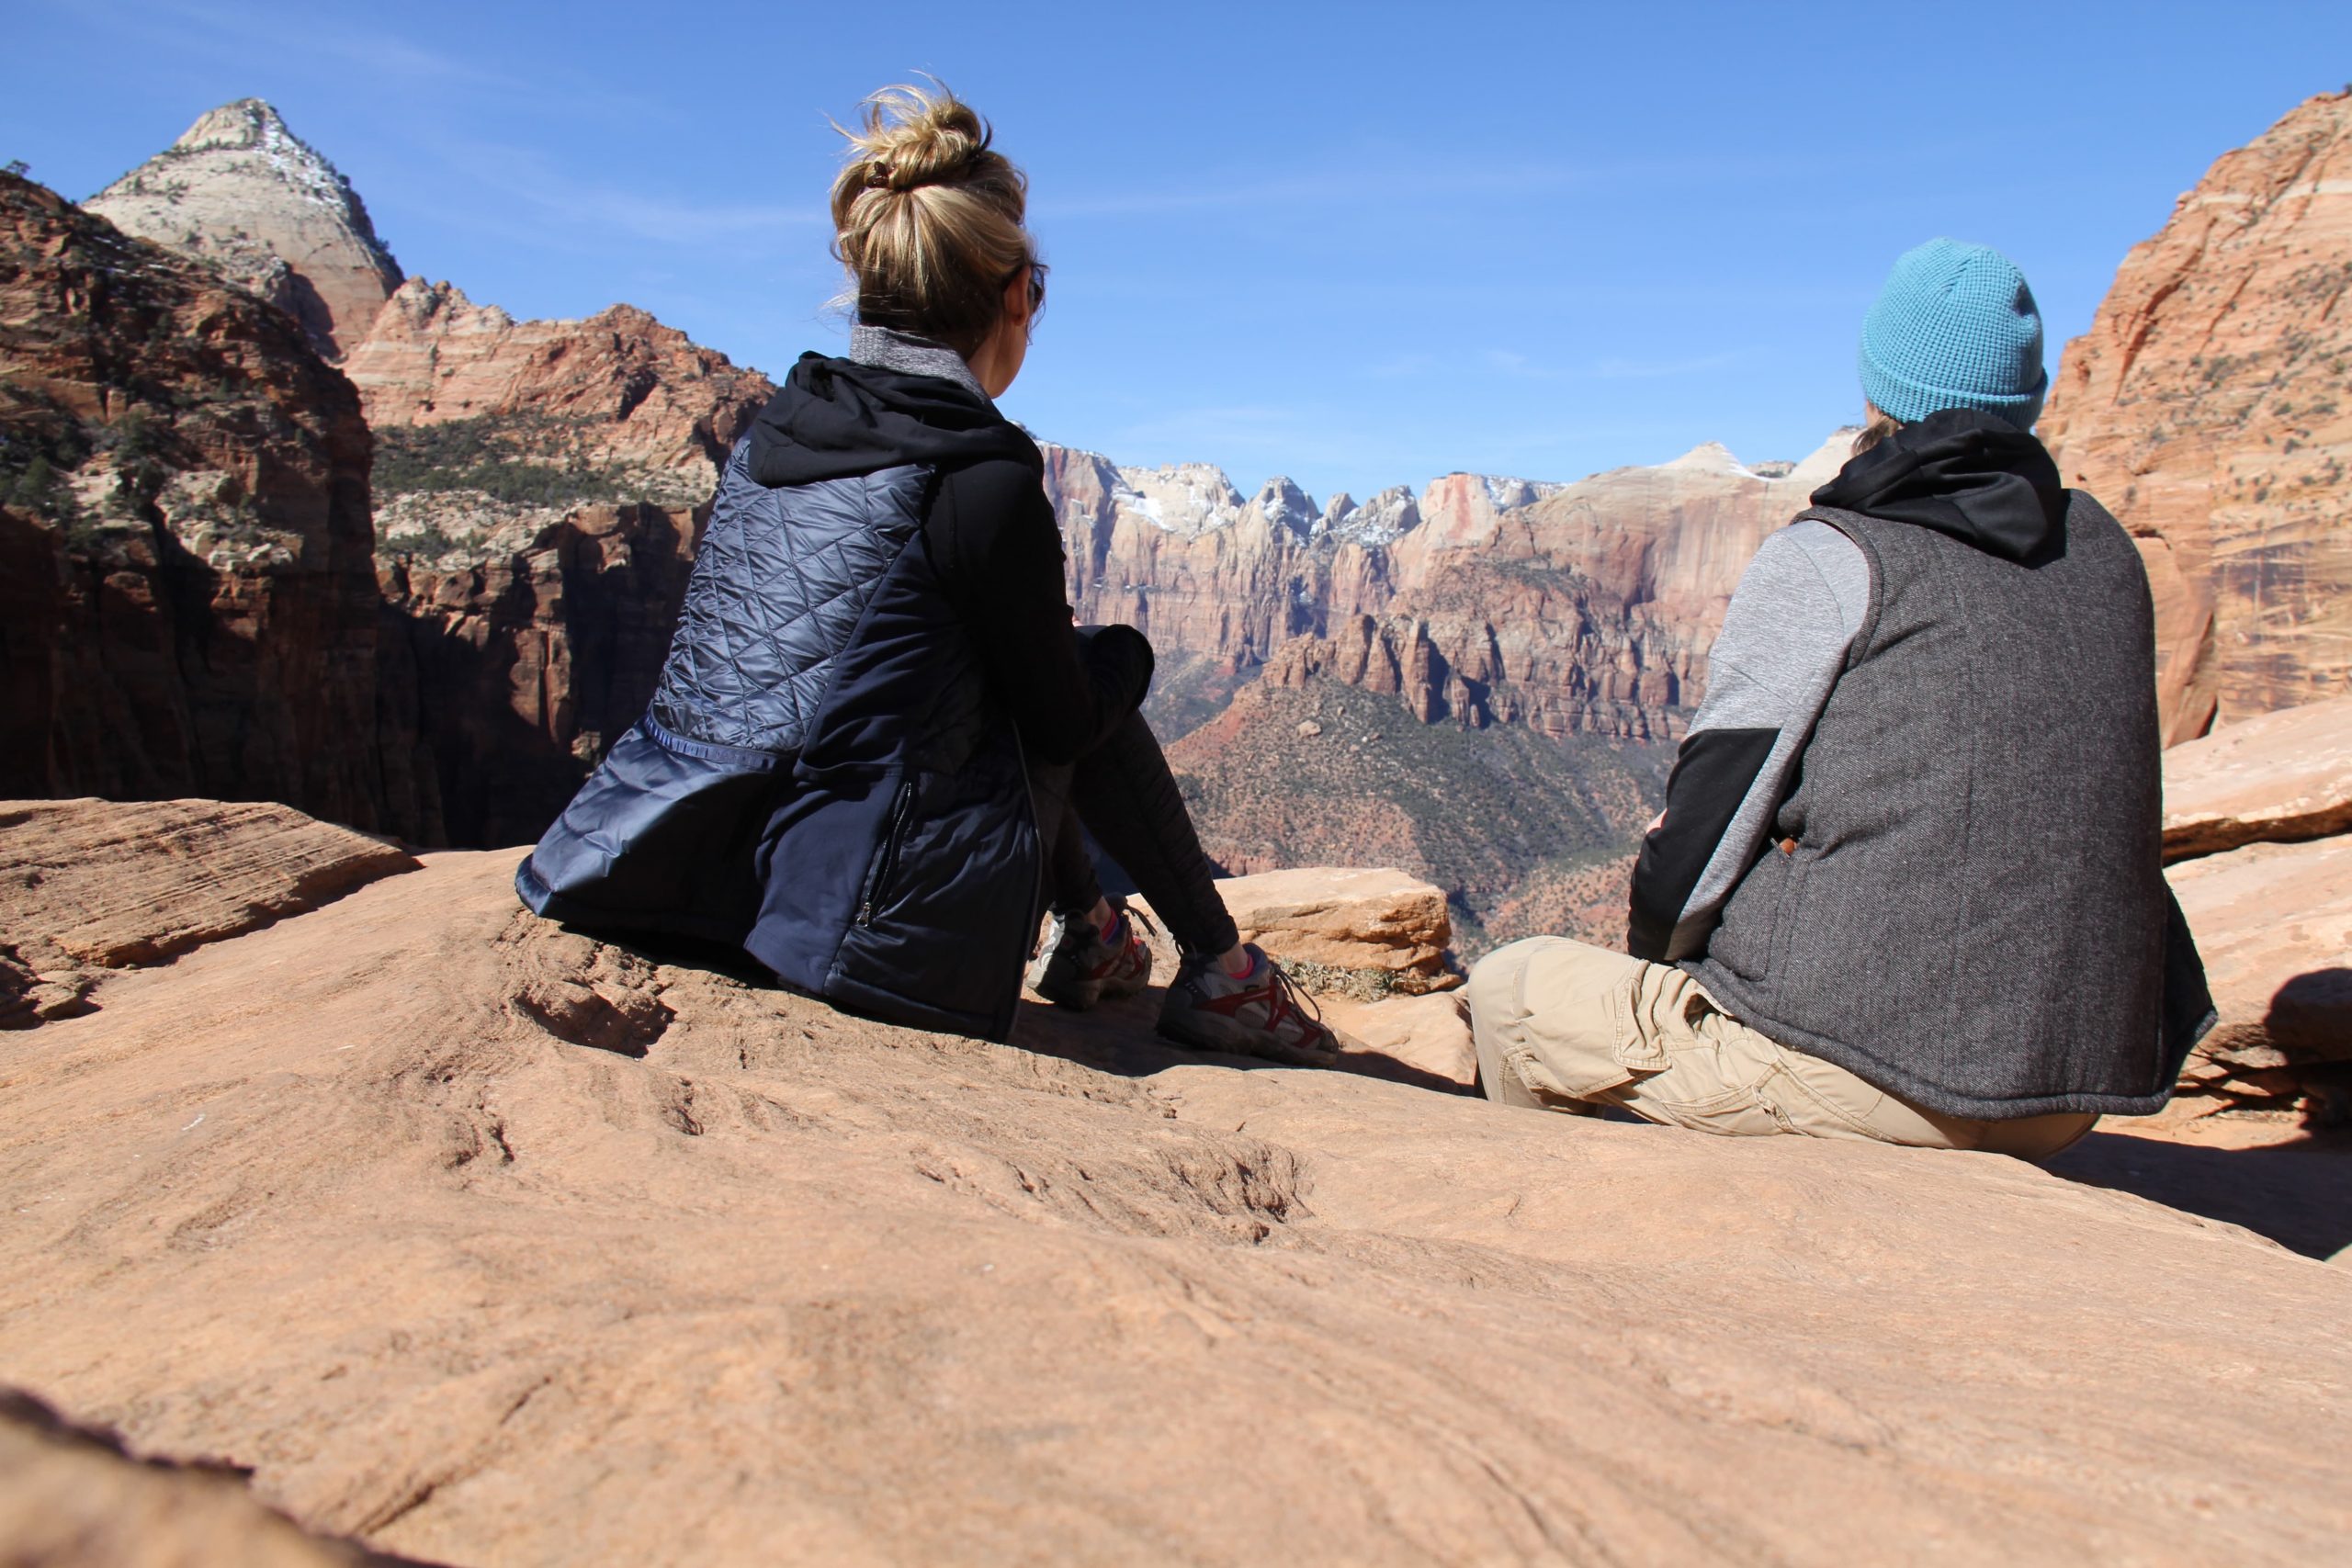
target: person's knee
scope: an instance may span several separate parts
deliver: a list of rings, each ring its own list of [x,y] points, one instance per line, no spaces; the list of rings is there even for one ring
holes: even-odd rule
[[[1551,938],[1525,938],[1496,949],[1472,965],[1465,988],[1475,1027],[1483,1024],[1491,1027],[1513,1017],[1518,1010],[1522,977],[1530,962]]]

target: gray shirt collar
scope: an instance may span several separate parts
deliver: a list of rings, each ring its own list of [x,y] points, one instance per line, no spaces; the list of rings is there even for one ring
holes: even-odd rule
[[[993,402],[973,375],[965,359],[951,349],[931,340],[883,327],[859,323],[852,326],[850,357],[855,361],[907,373],[937,377],[955,381],[993,406]]]

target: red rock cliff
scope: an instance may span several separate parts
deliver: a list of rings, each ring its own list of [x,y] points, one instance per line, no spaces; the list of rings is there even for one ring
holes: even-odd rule
[[[2098,495],[2135,535],[2147,561],[2159,611],[2160,690],[2168,740],[2194,738],[2212,724],[2352,691],[2352,533],[2345,515],[2352,449],[2352,94],[2327,94],[2305,102],[2247,146],[2224,155],[2179,203],[2162,231],[2131,250],[2088,333],[2068,345],[2041,431],[2069,482]]]
[[[415,792],[376,743],[377,603],[368,489],[370,439],[351,384],[316,355],[295,320],[202,266],[130,236],[30,182],[0,175],[0,795],[272,798],[355,826],[413,830]]]

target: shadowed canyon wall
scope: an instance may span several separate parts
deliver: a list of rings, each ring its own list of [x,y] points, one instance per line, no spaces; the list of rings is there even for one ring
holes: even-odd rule
[[[369,434],[352,387],[314,354],[295,319],[202,265],[122,233],[35,184],[0,174],[0,794],[265,797],[359,826],[412,831],[422,819],[414,787],[375,745],[378,610],[368,496]]]

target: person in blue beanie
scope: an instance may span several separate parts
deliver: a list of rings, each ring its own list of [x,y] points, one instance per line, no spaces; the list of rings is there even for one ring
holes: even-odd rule
[[[1901,256],[1861,325],[1858,369],[1869,415],[1849,462],[1747,569],[1710,655],[1711,678],[1633,874],[1626,953],[1543,936],[1502,947],[1474,968],[1469,987],[1482,1087],[1494,1100],[1561,1111],[1619,1107],[1649,1121],[1720,1134],[1788,1133],[2046,1157],[2083,1135],[2101,1114],[2147,1114],[2163,1107],[2188,1052],[2214,1020],[2200,961],[2161,873],[2159,750],[2150,589],[2132,541],[2093,497],[2066,489],[2032,429],[2048,387],[2041,317],[2021,271],[1996,250],[1938,238]]]

